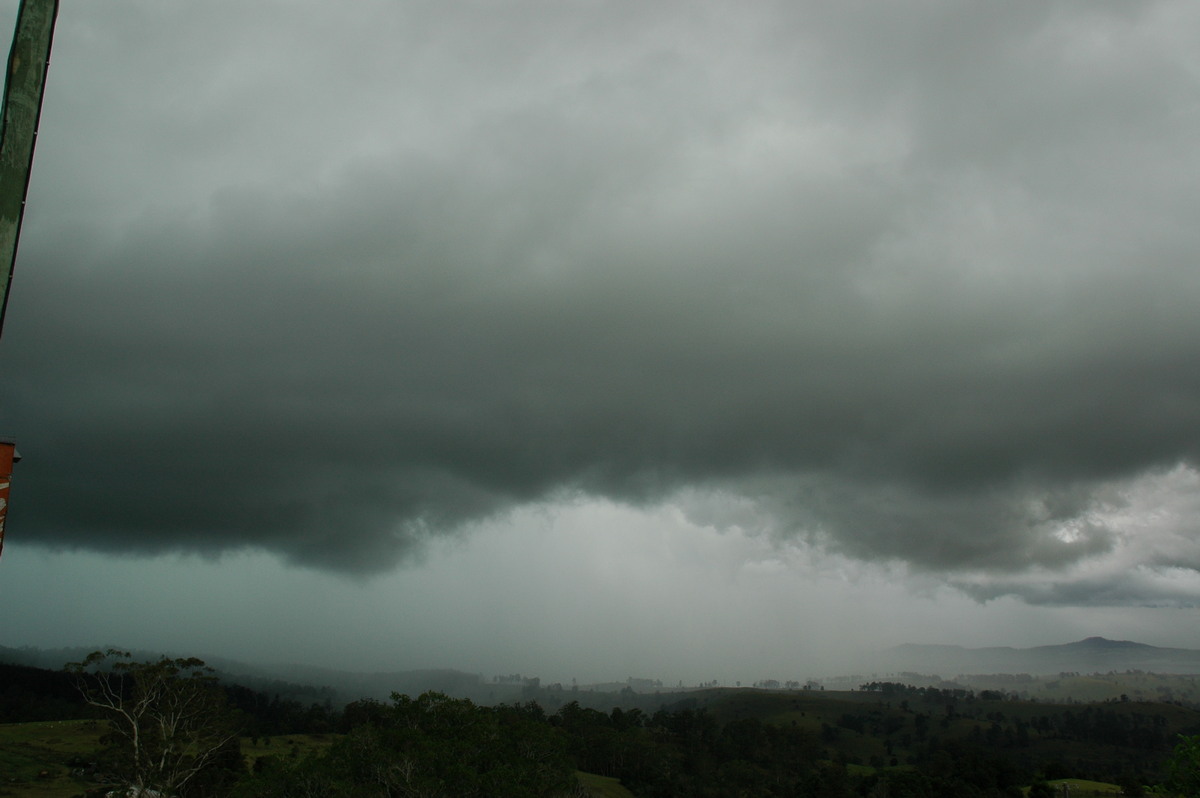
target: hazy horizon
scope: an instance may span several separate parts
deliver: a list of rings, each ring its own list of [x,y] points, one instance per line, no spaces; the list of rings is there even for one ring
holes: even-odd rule
[[[861,659],[843,661],[841,669],[760,674],[754,679],[736,678],[676,679],[653,673],[634,673],[584,679],[553,672],[549,678],[538,669],[522,672],[460,668],[449,665],[406,668],[394,667],[359,668],[289,659],[247,658],[227,653],[220,656],[203,650],[158,647],[132,648],[109,641],[102,644],[78,644],[44,648],[35,646],[5,647],[9,651],[36,653],[36,662],[14,657],[15,662],[52,668],[60,666],[47,658],[58,651],[73,659],[85,652],[119,650],[136,659],[184,656],[198,657],[217,670],[235,676],[260,676],[322,687],[321,674],[367,676],[395,673],[409,677],[416,674],[453,672],[478,677],[482,684],[538,681],[542,687],[592,688],[631,683],[637,693],[650,692],[646,683],[655,683],[652,690],[696,689],[714,686],[755,688],[770,680],[778,684],[816,682],[825,686],[851,679],[899,679],[917,677],[964,678],[969,681],[1001,674],[1049,677],[1066,669],[1086,673],[1147,673],[1188,677],[1196,664],[1190,655],[1200,655],[1200,649],[1186,649],[1094,636],[1084,639],[1022,647],[933,643],[907,643],[861,652]],[[1158,667],[1147,667],[1147,657],[1154,657]],[[958,658],[953,662],[943,660],[947,652]]]
[[[1182,0],[955,3],[508,2],[500,5],[368,0],[353,9],[318,1],[62,3],[0,356],[0,426],[20,447],[0,574],[0,645],[49,647],[90,641],[368,669],[437,667],[595,681],[647,675],[674,681],[803,679],[901,642],[1029,647],[1097,636],[1200,649],[1200,232],[1192,210],[1200,205],[1200,7]],[[0,0],[0,22],[10,31],[18,3]]]

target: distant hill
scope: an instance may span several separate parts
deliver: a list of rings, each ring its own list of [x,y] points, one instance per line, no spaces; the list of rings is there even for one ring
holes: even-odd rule
[[[1137,642],[1112,640],[1101,637],[1090,637],[1077,642],[1021,649],[1009,647],[965,648],[960,646],[907,644],[882,651],[874,665],[877,672],[918,672],[945,676],[999,673],[1027,673],[1037,675],[1077,672],[1083,673],[1136,670],[1168,674],[1200,674],[1200,650],[1158,647]]]
[[[525,693],[526,683],[496,682],[485,680],[482,676],[449,669],[434,669],[363,673],[299,665],[256,665],[218,657],[208,657],[196,652],[133,650],[131,654],[135,661],[153,661],[161,657],[200,656],[224,683],[239,685],[306,705],[313,703],[329,703],[339,708],[350,702],[365,698],[387,701],[393,691],[414,696],[427,691],[438,691],[457,698],[469,698],[478,703],[490,704],[519,701]],[[100,647],[77,647],[56,649],[14,648],[0,646],[0,663],[59,671],[66,663],[81,661]]]
[[[535,698],[552,707],[571,700],[608,707],[626,703],[654,708],[675,690],[663,688],[660,682],[644,679],[564,689],[561,685],[539,685],[538,680],[513,677],[494,679],[450,669],[403,670],[366,673],[293,665],[254,665],[193,652],[132,651],[135,660],[146,661],[163,656],[201,656],[226,684],[236,684],[306,705],[317,703],[340,707],[361,697],[387,701],[393,691],[413,696],[432,690],[484,704],[514,703]],[[822,680],[829,688],[844,680],[849,690],[876,677],[911,683],[915,673],[947,678],[993,674],[1028,674],[1038,676],[1077,673],[1140,671],[1161,674],[1200,674],[1200,650],[1158,647],[1135,642],[1092,637],[1072,643],[1022,649],[1009,647],[965,648],[960,646],[906,644],[880,652],[874,661],[863,661],[856,676]],[[79,647],[49,650],[0,647],[0,662],[56,670],[67,662],[83,660],[94,648]]]
[[[254,665],[217,657],[210,658],[200,655],[206,665],[214,670],[216,676],[225,684],[238,685],[279,698],[299,702],[303,707],[315,703],[341,705],[360,697],[356,695],[345,698],[330,685],[320,682],[298,682],[283,675],[281,669]],[[15,648],[0,646],[0,664],[16,665],[55,671],[61,671],[67,663],[83,661],[93,651],[119,647],[111,646],[76,647],[53,649],[41,649],[30,647]],[[135,650],[129,652],[134,661],[154,661],[164,656],[171,657],[197,656],[192,652]]]

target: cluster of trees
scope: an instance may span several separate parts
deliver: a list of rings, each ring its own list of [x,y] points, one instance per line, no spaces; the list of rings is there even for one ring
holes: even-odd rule
[[[581,796],[576,769],[617,778],[641,798],[664,796],[914,796],[1021,796],[1023,785],[1035,784],[1031,797],[1045,793],[1039,779],[1075,775],[1059,763],[1039,763],[1006,750],[1031,733],[1086,739],[1102,751],[1116,745],[1165,747],[1177,742],[1168,773],[1170,786],[1184,796],[1200,796],[1200,735],[1168,741],[1162,723],[1151,716],[1119,715],[1101,706],[1012,722],[992,705],[987,732],[974,736],[939,739],[945,716],[932,729],[929,715],[904,709],[914,725],[876,710],[862,715],[847,713],[817,734],[792,722],[766,722],[754,716],[723,720],[701,708],[620,709],[604,712],[571,701],[549,716],[536,702],[490,707],[432,692],[414,698],[394,693],[391,702],[358,701],[340,711],[315,703],[307,708],[241,688],[222,687],[199,659],[167,659],[138,663],[122,652],[97,653],[67,668],[83,701],[110,721],[100,769],[141,795],[303,798],[310,796]],[[872,762],[873,768],[854,767],[837,746],[842,735],[914,735],[923,741],[906,760]],[[331,745],[305,755],[263,756],[249,773],[240,748],[240,738],[305,732],[331,734]],[[914,693],[879,683],[873,690],[941,702],[966,700],[968,696],[940,691]],[[1129,776],[1127,793],[1136,794],[1139,779]],[[1010,721],[1026,732],[1009,735]]]
[[[608,714],[569,703],[548,719],[552,725],[561,730],[580,769],[620,779],[634,793],[645,798],[685,795],[698,796],[849,795],[850,780],[844,765],[824,761],[823,751],[813,737],[791,725],[777,726],[750,717],[723,723],[703,709],[659,710],[650,716],[636,709],[625,711],[616,708]]]
[[[201,660],[193,658],[162,659],[147,663],[132,662],[128,652],[113,650],[93,653],[80,662],[68,664],[67,671],[72,674],[86,703],[102,712],[110,722],[102,764],[104,770],[117,776],[133,795],[204,796],[225,794],[245,770],[240,748],[240,731],[212,672]]]
[[[238,685],[225,685],[223,688],[228,704],[238,714],[243,736],[255,738],[287,734],[322,734],[337,731],[341,723],[341,713],[335,709],[329,700],[305,704],[293,699],[283,698],[277,693],[270,694]]]
[[[829,758],[814,736],[791,725],[775,725],[751,717],[723,722],[702,709],[662,710],[649,715],[637,709],[605,713],[570,703],[548,717],[537,704],[485,707],[431,692],[414,699],[396,694],[391,705],[361,701],[346,708],[343,725],[348,731],[326,751],[302,757],[261,759],[254,775],[239,784],[234,795],[266,797],[432,795],[479,796],[565,796],[581,794],[572,774],[577,769],[617,778],[640,798],[679,796],[820,796],[846,798],[869,795],[1019,796],[1029,777],[979,747],[949,746],[926,769],[884,770],[867,775]]]
[[[797,680],[786,680],[782,682],[775,679],[767,679],[756,681],[753,685],[757,689],[776,690],[782,689],[791,690],[796,690],[800,689],[809,690],[824,690],[823,686],[812,680],[802,683]],[[741,686],[740,681],[737,686]]]
[[[929,686],[920,687],[894,682],[874,682],[861,684],[859,690],[869,692],[879,692],[886,696],[904,696],[921,700],[927,703],[942,703],[953,705],[961,701],[974,701],[977,697],[973,690],[962,688],[941,688]],[[991,700],[1001,700],[1012,697],[998,691],[984,690],[980,698]]]
[[[21,723],[26,722],[75,719],[80,717],[83,711],[83,700],[73,681],[63,672],[22,665],[0,664],[0,723]]]
[[[1038,716],[1031,719],[1029,727],[1044,737],[1048,737],[1151,751],[1160,751],[1169,748],[1172,741],[1166,731],[1166,720],[1163,716],[1146,714],[1134,711],[1120,713],[1106,709],[1102,706],[1089,706],[1079,710]]]
[[[415,699],[396,694],[390,706],[369,700],[347,706],[345,724],[349,730],[324,751],[296,759],[269,757],[258,760],[255,774],[238,785],[235,796],[274,798],[330,797],[441,796],[516,798],[582,795],[564,739],[548,724],[539,705],[484,707],[465,699],[453,699],[439,693],[426,693]]]

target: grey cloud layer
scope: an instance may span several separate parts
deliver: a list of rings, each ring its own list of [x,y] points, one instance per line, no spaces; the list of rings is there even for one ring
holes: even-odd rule
[[[25,449],[12,529],[40,542],[119,550],[269,548],[301,563],[361,573],[392,567],[422,539],[518,505],[583,491],[641,503],[705,488],[751,497],[772,511],[770,526],[863,558],[900,558],[919,568],[1007,573],[1061,568],[1113,550],[1121,530],[1094,517],[1121,504],[1113,485],[1196,460],[1200,431],[1200,245],[1194,219],[1200,110],[1189,4],[1007,4],[979,11],[952,5],[754,7],[515,4],[505,8],[376,3],[371,14],[348,17],[324,4],[216,4],[187,8],[131,1],[63,9],[22,253],[4,338],[1,409]]]

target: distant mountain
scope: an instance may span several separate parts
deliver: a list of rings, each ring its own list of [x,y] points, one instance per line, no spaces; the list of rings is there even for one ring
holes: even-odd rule
[[[387,702],[392,691],[413,696],[431,690],[483,704],[514,703],[536,697],[546,701],[584,699],[584,694],[611,695],[630,687],[640,694],[657,694],[662,687],[656,682],[580,686],[569,694],[559,685],[539,687],[538,680],[519,678],[493,679],[450,669],[405,670],[363,673],[296,665],[257,665],[200,655],[222,680],[303,704],[329,703],[339,707],[363,697]],[[905,644],[880,652],[873,661],[865,660],[855,669],[887,680],[889,675],[920,674],[949,678],[961,675],[1012,674],[1051,675],[1067,672],[1087,673],[1136,670],[1164,674],[1200,674],[1200,650],[1156,647],[1142,643],[1091,637],[1072,643],[1022,649],[1009,647],[967,648],[954,645]],[[95,648],[69,648],[49,650],[0,647],[0,662],[56,670],[68,662],[82,660]],[[144,662],[163,656],[190,656],[194,653],[132,651],[133,659]]]
[[[883,651],[874,665],[877,672],[913,672],[946,676],[995,673],[1026,673],[1038,675],[1072,672],[1084,673],[1135,670],[1171,674],[1200,673],[1200,650],[1158,647],[1130,641],[1109,640],[1102,637],[1091,637],[1067,644],[1034,647],[1023,649],[1009,647],[965,648],[960,646],[907,644]]]

